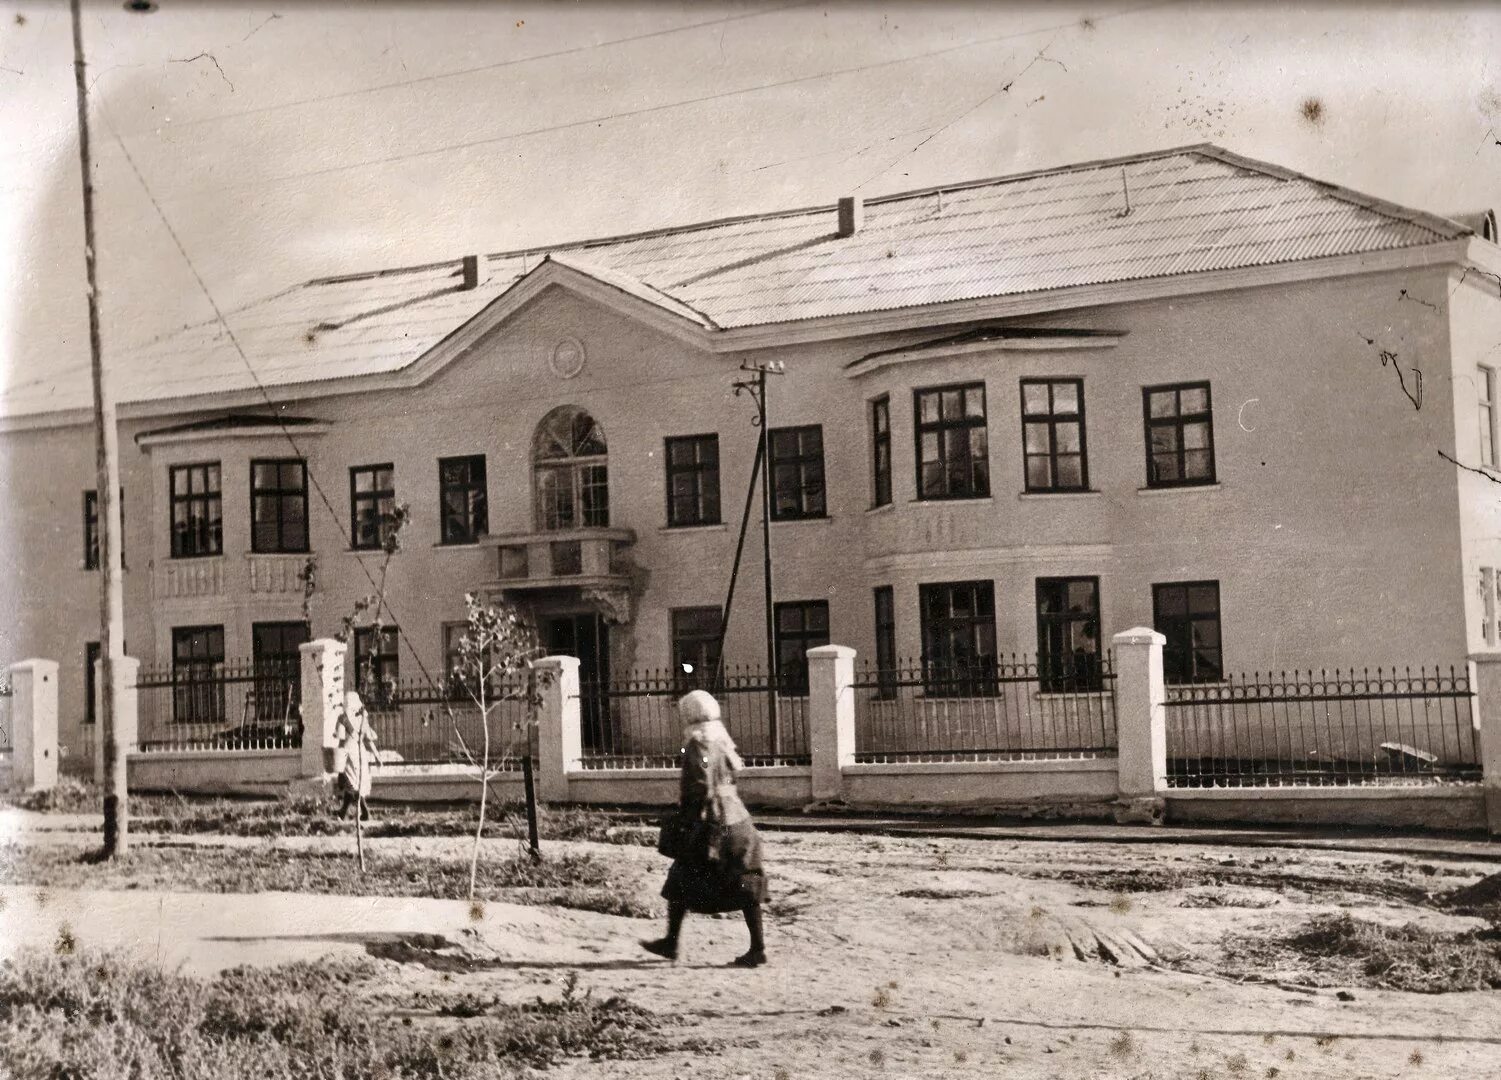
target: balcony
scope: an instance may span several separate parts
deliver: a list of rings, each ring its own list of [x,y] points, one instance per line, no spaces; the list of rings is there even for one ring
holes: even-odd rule
[[[567,530],[497,535],[482,538],[480,544],[496,549],[496,577],[483,585],[487,591],[532,591],[566,589],[595,590],[629,589],[632,571],[623,554],[637,539],[633,530],[621,528],[582,528]]]

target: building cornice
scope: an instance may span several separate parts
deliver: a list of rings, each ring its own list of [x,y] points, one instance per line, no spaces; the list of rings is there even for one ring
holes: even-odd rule
[[[1001,352],[1042,352],[1113,348],[1119,344],[1123,334],[1096,334],[1085,337],[1007,338],[959,343],[937,347],[919,345],[909,349],[896,350],[864,358],[856,365],[846,365],[846,377],[855,379],[895,366],[934,361],[941,361],[981,354]]]
[[[159,446],[225,441],[233,439],[282,438],[290,432],[298,436],[320,436],[328,433],[332,426],[326,422],[302,423],[291,426],[268,424],[242,427],[208,428],[184,431],[145,432],[135,437],[135,442],[144,452]]]

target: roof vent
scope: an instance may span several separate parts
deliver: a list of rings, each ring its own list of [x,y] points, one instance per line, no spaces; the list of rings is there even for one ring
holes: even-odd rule
[[[864,210],[862,197],[857,196],[839,198],[838,205],[838,222],[837,237],[848,237],[854,235],[863,225]]]
[[[483,255],[467,255],[462,258],[462,289],[466,291],[473,290],[486,283],[489,278],[489,266],[488,261]]]

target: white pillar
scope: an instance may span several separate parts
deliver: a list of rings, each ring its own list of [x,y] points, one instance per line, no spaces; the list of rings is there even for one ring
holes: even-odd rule
[[[570,800],[569,773],[577,768],[582,755],[581,714],[579,695],[579,659],[571,656],[549,656],[534,662],[537,690],[541,703],[538,713],[538,767],[535,779],[539,801],[564,802]]]
[[[1122,631],[1113,637],[1116,676],[1115,687],[1119,788],[1122,804],[1118,817],[1122,820],[1161,822],[1166,783],[1165,690],[1162,659],[1165,636],[1144,626]]]
[[[843,769],[854,764],[855,749],[854,648],[838,645],[826,645],[807,650],[810,692],[808,714],[811,761],[812,798],[815,802],[834,801],[843,797]]]
[[[1501,653],[1478,653],[1470,655],[1471,673],[1471,688],[1475,696],[1473,707],[1477,710],[1474,719],[1478,731],[1479,757],[1483,773],[1482,782],[1488,833],[1493,836],[1501,836]]]
[[[345,667],[346,645],[333,639],[323,638],[300,645],[302,739],[301,744],[300,775],[305,778],[321,778],[331,766],[332,752],[335,746],[335,724],[345,705]]]
[[[9,669],[13,692],[11,713],[12,787],[21,790],[51,790],[57,783],[58,662],[42,659],[30,659],[12,665]]]
[[[114,719],[116,740],[123,748],[128,763],[130,754],[138,752],[139,732],[139,693],[137,687],[139,675],[140,659],[121,655],[114,660]],[[105,785],[107,778],[107,767],[102,727],[99,721],[103,716],[103,699],[104,681],[101,674],[102,659],[95,662],[95,714],[96,719],[93,746],[93,776],[96,784]]]

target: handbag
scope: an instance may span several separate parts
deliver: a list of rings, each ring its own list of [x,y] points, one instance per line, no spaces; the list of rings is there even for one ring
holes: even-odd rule
[[[687,819],[680,812],[674,811],[663,816],[659,824],[658,852],[665,857],[675,860],[706,856],[712,825],[708,821]]]

